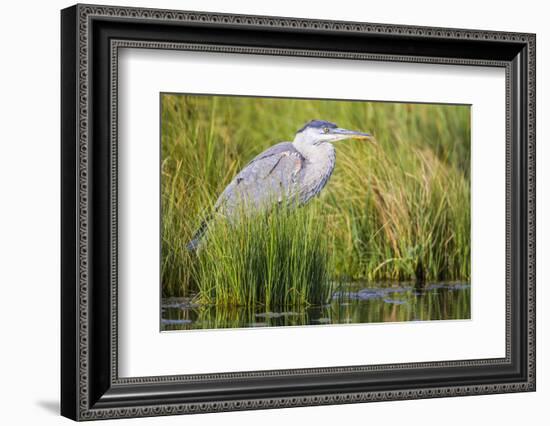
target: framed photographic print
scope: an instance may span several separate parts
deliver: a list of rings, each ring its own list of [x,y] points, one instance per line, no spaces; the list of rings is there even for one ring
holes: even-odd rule
[[[62,85],[62,372],[61,413],[75,420],[132,417],[528,391],[535,391],[535,36],[530,34],[86,5],[76,5],[61,11]]]

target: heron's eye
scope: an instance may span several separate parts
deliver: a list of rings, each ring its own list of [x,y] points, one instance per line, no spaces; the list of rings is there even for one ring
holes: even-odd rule
[[[324,134],[325,132],[325,134],[329,133],[329,129],[328,127],[324,127],[322,130]]]

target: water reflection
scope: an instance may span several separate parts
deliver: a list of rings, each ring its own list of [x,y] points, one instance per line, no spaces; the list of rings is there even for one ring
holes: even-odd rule
[[[420,291],[411,285],[407,286],[400,285],[370,288],[363,288],[356,284],[340,285],[338,290],[334,292],[331,302],[325,305],[267,311],[261,307],[241,307],[203,306],[192,303],[190,299],[180,298],[163,299],[162,307],[161,330],[179,330],[202,329],[314,325],[412,321],[464,319],[470,319],[470,285],[463,283],[439,283],[429,285]]]

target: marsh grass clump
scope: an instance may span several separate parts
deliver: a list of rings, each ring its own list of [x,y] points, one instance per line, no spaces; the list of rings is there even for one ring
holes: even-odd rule
[[[335,192],[350,194],[345,198],[326,207],[337,217],[341,211],[350,211],[348,222],[344,224],[346,232],[334,230],[337,234],[335,251],[340,253],[335,271],[358,279],[365,278],[370,281],[440,281],[469,280],[470,270],[470,197],[469,178],[460,171],[447,165],[436,156],[432,150],[413,148],[396,142],[392,148],[372,147],[345,147],[341,150],[340,167],[332,183]],[[363,160],[363,170],[353,166],[358,156]],[[338,228],[344,223],[336,221]]]
[[[269,310],[274,307],[292,307],[325,304],[330,296],[330,262],[328,238],[319,222],[314,206],[295,208],[281,206],[270,213],[257,212],[241,214],[237,219],[217,218],[209,229],[197,254],[196,268],[197,298],[200,303],[207,304],[238,306],[251,306],[260,305]]]

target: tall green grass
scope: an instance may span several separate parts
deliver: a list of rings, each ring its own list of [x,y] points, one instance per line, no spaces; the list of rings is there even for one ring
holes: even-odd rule
[[[198,301],[205,304],[212,304],[238,306],[248,306],[260,303],[268,310],[277,306],[291,307],[326,303],[330,296],[330,283],[329,279],[330,261],[328,246],[328,236],[321,231],[319,215],[315,214],[315,208],[293,208],[281,206],[276,211],[269,213],[255,212],[251,214],[242,214],[235,220],[220,218],[215,221],[207,233],[203,245],[198,251],[195,265],[197,281]]]
[[[202,96],[162,95],[162,189],[162,274],[163,295],[196,296],[204,301],[229,300],[233,303],[291,303],[285,297],[293,292],[298,300],[321,300],[321,289],[305,290],[304,282],[325,282],[320,288],[328,288],[328,281],[368,280],[373,281],[397,281],[423,278],[429,281],[470,280],[470,111],[468,106]],[[221,192],[239,170],[258,153],[277,142],[293,139],[295,131],[313,117],[333,121],[342,127],[370,132],[376,136],[376,144],[353,140],[336,142],[337,160],[333,176],[314,203],[299,209],[297,215],[271,215],[264,220],[233,224],[216,221],[197,255],[185,247]],[[320,240],[318,253],[300,245],[291,235],[313,223],[306,241]],[[267,251],[267,241],[271,241],[278,250]],[[326,256],[327,267],[320,265]],[[253,232],[257,238],[246,238]]]

